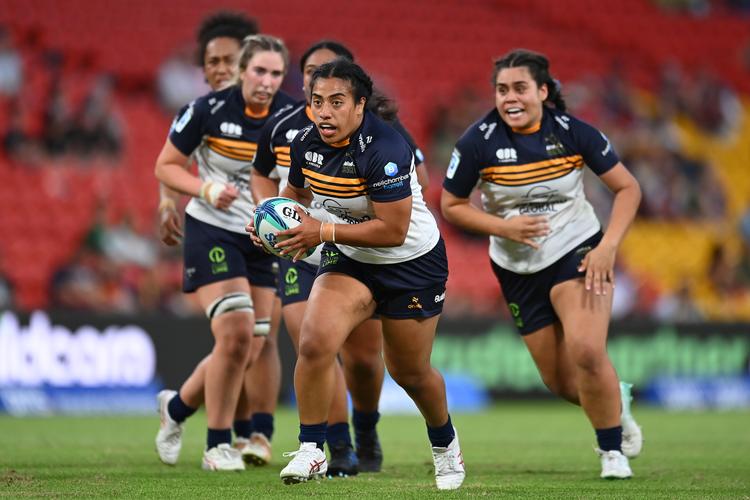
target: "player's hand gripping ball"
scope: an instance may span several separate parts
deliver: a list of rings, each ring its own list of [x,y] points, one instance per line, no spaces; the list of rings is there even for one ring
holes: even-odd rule
[[[280,255],[280,249],[274,247],[276,243],[282,241],[288,237],[279,237],[278,233],[285,230],[294,228],[301,224],[301,219],[294,207],[300,207],[307,213],[309,213],[303,205],[294,200],[283,197],[273,197],[265,200],[256,207],[254,218],[255,233],[261,240],[265,248],[272,254],[291,260],[295,254]],[[303,258],[310,256],[315,250],[316,247],[312,247],[305,253]]]

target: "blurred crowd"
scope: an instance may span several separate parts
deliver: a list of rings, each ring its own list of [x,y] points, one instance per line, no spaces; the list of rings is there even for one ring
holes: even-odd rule
[[[7,28],[0,26],[0,96],[2,100],[5,125],[0,131],[0,139],[5,157],[15,162],[31,166],[36,166],[58,161],[86,163],[97,161],[116,163],[123,149],[123,124],[116,108],[114,92],[115,77],[95,71],[87,60],[69,60],[64,53],[56,50],[37,48],[36,33],[32,30],[26,33],[23,43],[26,50],[21,53]],[[32,74],[24,75],[22,56],[34,59],[25,66],[35,68]],[[75,79],[69,71],[64,71],[66,65],[76,65]]]
[[[691,224],[699,221],[720,223],[728,219],[728,205],[726,189],[717,173],[723,166],[687,155],[676,134],[679,120],[687,120],[703,133],[718,138],[730,136],[744,118],[741,101],[729,85],[709,70],[689,70],[676,64],[664,66],[658,88],[647,91],[632,86],[615,65],[605,77],[583,77],[578,81],[562,82],[569,110],[607,132],[621,158],[638,179],[644,192],[639,217],[645,220]],[[123,141],[125,124],[117,109],[117,81],[113,76],[95,71],[85,59],[69,60],[65,54],[45,49],[36,50],[32,31],[23,42],[25,49],[22,54],[9,31],[0,26],[0,104],[3,108],[0,123],[0,157],[25,166],[61,163],[115,165],[129,146]],[[162,246],[156,236],[156,221],[152,228],[137,228],[129,213],[118,214],[117,220],[107,220],[103,198],[84,239],[75,254],[54,272],[49,283],[50,307],[84,311],[113,312],[166,312],[179,315],[203,314],[189,296],[181,293],[182,269],[181,250]],[[618,262],[614,314],[615,319],[652,318],[667,321],[694,322],[710,319],[750,319],[750,206],[746,210],[732,244],[716,240],[706,277],[686,278],[673,290],[662,290],[647,276],[637,275]],[[436,215],[440,186],[453,146],[463,130],[493,106],[490,93],[467,88],[435,105],[429,141],[423,145],[433,182],[427,197]],[[169,117],[184,104],[208,91],[200,69],[195,66],[193,45],[180,46],[154,76],[153,98]],[[602,220],[608,219],[611,197],[592,174],[587,180],[586,191]],[[12,307],[14,284],[0,274],[0,309]],[[480,305],[474,311],[460,310],[460,314],[502,314],[504,308],[494,301],[489,307]],[[709,286],[711,310],[695,300],[701,286]],[[22,57],[32,57],[39,74],[23,73]],[[289,87],[299,88],[299,74],[291,76]],[[76,65],[77,72],[62,71],[68,65]],[[459,233],[459,237],[476,240],[476,236]]]

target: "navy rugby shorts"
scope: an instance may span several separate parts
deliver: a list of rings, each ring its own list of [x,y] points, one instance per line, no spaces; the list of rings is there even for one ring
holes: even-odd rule
[[[369,288],[377,305],[375,313],[385,317],[399,319],[432,317],[442,312],[445,296],[445,287],[448,275],[448,267],[444,242],[441,238],[432,250],[418,258],[395,264],[370,264],[357,261],[346,256],[334,244],[326,243],[322,250],[322,257],[318,275],[330,272],[342,273],[353,277]]]
[[[185,214],[185,233],[183,247],[184,264],[183,281],[183,291],[188,293],[208,284],[238,277],[246,277],[252,286],[276,288],[276,257],[266,253],[252,243],[249,236],[230,231],[205,223]]]
[[[552,289],[556,284],[569,280],[585,276],[585,272],[579,272],[578,267],[587,253],[599,244],[604,235],[600,232],[582,242],[549,267],[535,273],[527,274],[518,274],[500,267],[490,259],[493,270],[499,282],[515,324],[521,335],[527,335],[554,323],[559,320],[551,302],[550,293]]]
[[[290,260],[279,258],[279,276],[277,290],[277,295],[281,298],[282,306],[308,300],[312,286],[317,274],[318,266],[313,265],[303,261],[299,261],[295,263]]]

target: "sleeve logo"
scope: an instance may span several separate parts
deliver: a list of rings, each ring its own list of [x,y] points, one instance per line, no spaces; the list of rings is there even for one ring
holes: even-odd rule
[[[446,178],[452,179],[456,172],[461,160],[461,155],[459,151],[454,148],[451,157],[450,162],[446,174]]]
[[[191,105],[179,119],[175,124],[174,129],[176,133],[181,133],[182,131],[192,118],[193,114],[193,106]]]
[[[386,175],[390,177],[394,177],[398,172],[398,169],[397,165],[393,162],[388,162],[384,167],[384,171]]]

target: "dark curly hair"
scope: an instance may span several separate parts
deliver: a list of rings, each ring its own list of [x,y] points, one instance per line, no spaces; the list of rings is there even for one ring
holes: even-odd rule
[[[259,33],[259,27],[256,20],[247,16],[243,13],[228,11],[219,11],[205,18],[201,23],[196,33],[196,40],[198,44],[198,48],[196,54],[196,65],[203,66],[207,46],[213,39],[222,37],[233,38],[241,45],[247,36]]]

